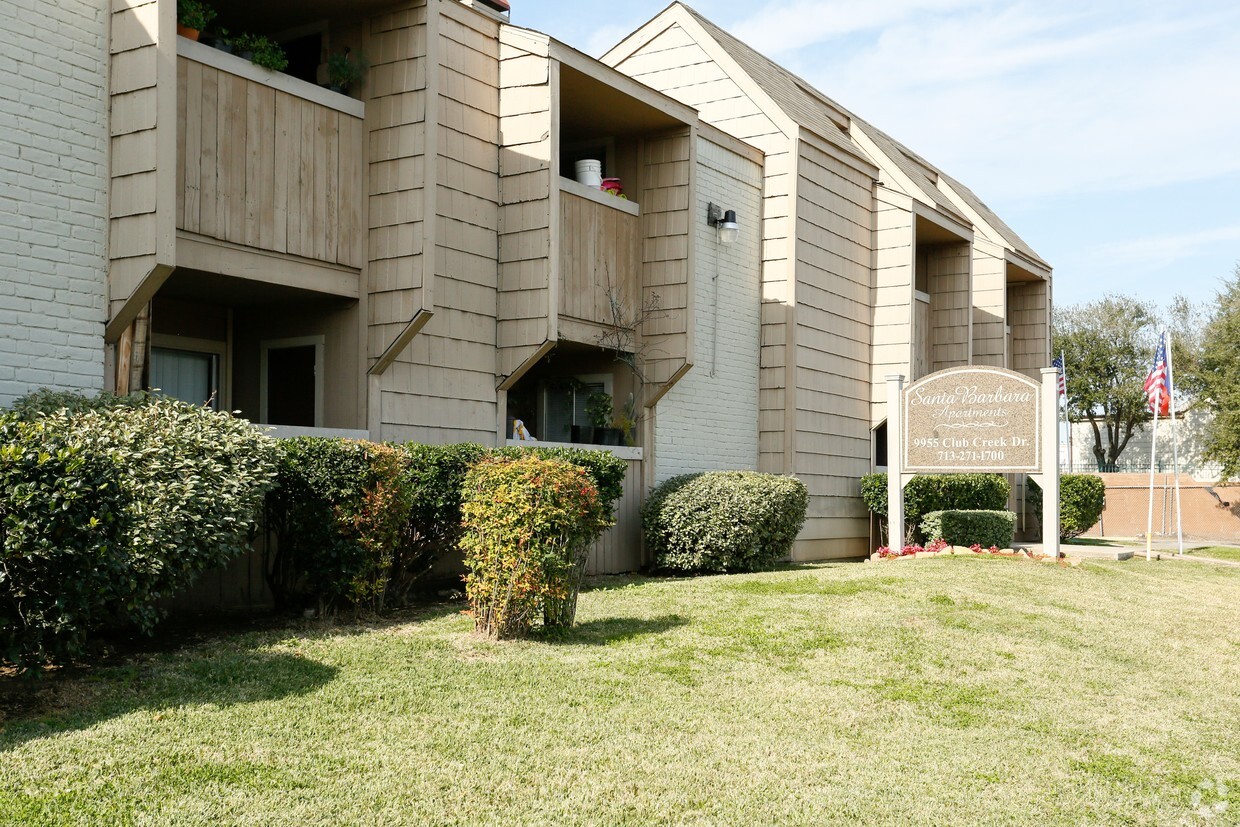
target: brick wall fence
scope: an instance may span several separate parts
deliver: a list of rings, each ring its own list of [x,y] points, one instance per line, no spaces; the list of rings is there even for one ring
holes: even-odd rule
[[[1180,474],[1180,493],[1184,537],[1198,540],[1240,540],[1240,486],[1223,486],[1213,482],[1195,480],[1191,475]],[[1148,473],[1116,474],[1100,474],[1106,484],[1106,505],[1101,520],[1084,537],[1143,537],[1147,529],[1150,502]],[[1153,534],[1155,538],[1176,536],[1174,475],[1167,473],[1155,473],[1153,516]]]

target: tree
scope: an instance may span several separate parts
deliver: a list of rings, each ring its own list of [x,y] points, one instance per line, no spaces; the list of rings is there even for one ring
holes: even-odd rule
[[[1118,460],[1134,434],[1149,416],[1143,382],[1151,366],[1156,336],[1155,312],[1151,305],[1126,296],[1112,295],[1097,301],[1054,310],[1052,347],[1055,353],[1064,352],[1067,377],[1067,399],[1069,419],[1089,421],[1094,435],[1093,452],[1099,471],[1114,471]]]
[[[1094,437],[1093,453],[1099,472],[1117,471],[1117,461],[1131,440],[1151,419],[1143,384],[1153,364],[1159,329],[1166,326],[1171,334],[1177,412],[1187,411],[1198,394],[1204,372],[1200,358],[1205,320],[1203,307],[1177,295],[1165,312],[1160,312],[1153,304],[1122,295],[1109,295],[1101,300],[1054,310],[1053,351],[1065,353],[1069,419],[1090,422]]]
[[[1200,368],[1194,379],[1202,403],[1213,415],[1207,430],[1205,456],[1221,463],[1223,478],[1234,478],[1240,468],[1240,264],[1237,264],[1230,279],[1225,281],[1212,319],[1206,327],[1202,342]]]

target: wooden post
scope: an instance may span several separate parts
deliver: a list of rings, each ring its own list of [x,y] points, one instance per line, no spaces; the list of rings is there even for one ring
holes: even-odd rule
[[[885,376],[887,384],[887,444],[888,488],[888,547],[898,551],[904,547],[903,461],[903,431],[904,427],[902,405],[904,374],[889,374]]]
[[[1057,558],[1060,552],[1059,541],[1060,527],[1059,486],[1060,472],[1059,463],[1058,414],[1058,368],[1041,368],[1042,387],[1041,402],[1042,413],[1041,418],[1042,434],[1041,483],[1043,491],[1042,517],[1043,552]]]

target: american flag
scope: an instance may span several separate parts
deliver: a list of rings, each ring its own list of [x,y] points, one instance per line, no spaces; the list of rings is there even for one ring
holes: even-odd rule
[[[1169,414],[1170,396],[1171,392],[1170,379],[1168,370],[1165,334],[1160,334],[1159,344],[1156,351],[1154,365],[1144,383],[1144,389],[1147,395],[1149,409],[1157,415],[1165,416]]]
[[[1058,372],[1058,393],[1060,397],[1066,398],[1066,371],[1064,363],[1064,357],[1062,353],[1052,360],[1052,366],[1056,368]]]

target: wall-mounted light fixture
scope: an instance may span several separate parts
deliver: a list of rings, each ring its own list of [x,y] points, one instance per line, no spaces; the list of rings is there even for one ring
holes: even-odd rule
[[[708,225],[716,228],[719,242],[726,245],[735,242],[739,235],[739,226],[737,222],[735,210],[725,210],[721,207],[713,203],[708,203],[707,220]]]

